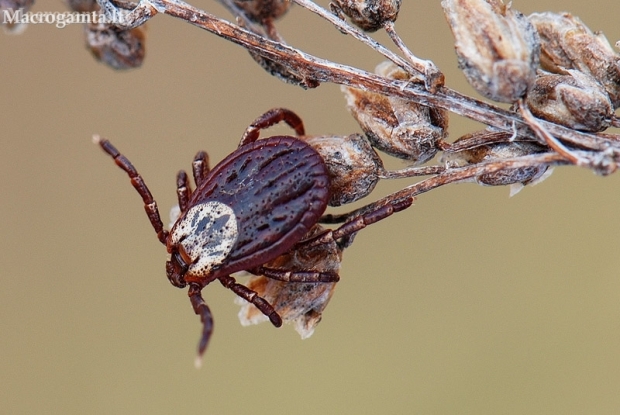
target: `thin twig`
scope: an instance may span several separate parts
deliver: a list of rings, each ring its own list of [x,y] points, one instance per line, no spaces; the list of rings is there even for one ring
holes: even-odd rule
[[[178,0],[157,0],[165,14],[171,15],[240,45],[266,58],[273,60],[320,82],[330,82],[354,87],[382,94],[401,97],[423,105],[438,107],[504,131],[512,131],[515,127],[520,135],[535,136],[523,119],[517,114],[461,94],[444,86],[435,94],[428,92],[422,85],[410,84],[403,85],[402,81],[390,80],[365,71],[319,58],[296,49],[262,37]],[[558,138],[581,148],[593,150],[603,150],[611,146],[620,149],[620,137],[613,140],[603,139],[592,134],[577,131],[559,125],[541,121],[548,131]]]
[[[351,35],[352,37],[365,44],[402,68],[412,75],[418,71],[410,63],[403,59],[363,32],[350,25],[340,17],[319,6],[315,3],[309,0],[292,0],[297,4],[316,14],[331,23],[343,33]],[[420,82],[424,82],[424,78],[417,78]]]
[[[438,88],[444,85],[445,79],[443,74],[432,61],[421,59],[415,56],[402,40],[396,31],[393,22],[389,21],[384,24],[384,29],[388,35],[409,61],[414,68],[424,75],[425,85],[426,89],[431,92],[436,92]]]
[[[217,35],[288,68],[303,79],[313,79],[319,82],[328,82],[355,87],[360,89],[402,98],[431,107],[437,107],[493,127],[502,131],[517,132],[519,136],[538,138],[524,120],[517,114],[459,93],[444,86],[435,93],[429,93],[423,85],[388,79],[359,69],[325,60],[251,32],[179,0],[150,0],[149,2],[157,11],[180,19]],[[539,122],[547,131],[558,139],[572,146],[586,150],[606,151],[606,156],[615,160],[620,149],[620,136],[614,134],[598,135],[578,131],[559,125],[540,120]],[[339,27],[354,33],[353,29],[343,21],[312,3],[304,0],[294,0],[301,5],[308,5],[323,15],[331,15],[330,20]],[[408,65],[406,61],[388,51],[400,65]],[[102,4],[110,0],[97,0]],[[384,48],[375,44],[373,48]]]
[[[520,112],[524,119],[530,126],[537,136],[543,139],[546,144],[572,164],[579,166],[584,166],[588,165],[588,162],[576,156],[545,129],[532,114],[524,101],[525,100],[519,100],[518,106]]]
[[[468,166],[448,169],[443,172],[432,177],[411,185],[360,208],[348,213],[341,215],[324,215],[321,219],[322,223],[332,224],[345,222],[349,219],[380,208],[386,205],[401,201],[429,191],[444,185],[466,181],[475,177],[493,173],[503,170],[548,165],[546,166],[568,164],[564,157],[556,153],[543,153],[508,159],[490,161]]]
[[[382,171],[379,175],[379,179],[395,179],[415,177],[432,175],[439,174],[445,171],[447,168],[440,166],[424,166],[420,167],[416,166],[411,166],[403,169],[387,171],[389,170]]]

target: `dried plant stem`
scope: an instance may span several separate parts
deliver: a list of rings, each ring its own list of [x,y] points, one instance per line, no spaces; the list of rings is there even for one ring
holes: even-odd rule
[[[380,179],[395,179],[412,177],[433,175],[443,173],[447,168],[440,166],[424,166],[420,167],[416,166],[411,167],[405,168],[393,171],[389,171],[385,170],[379,176]]]
[[[530,126],[533,130],[548,146],[561,155],[572,164],[580,166],[584,166],[587,165],[587,161],[576,156],[546,130],[532,114],[523,100],[519,100],[518,106],[520,112],[524,119]]]
[[[436,93],[431,93],[421,84],[389,79],[355,68],[325,60],[255,33],[194,7],[180,0],[142,0],[134,11],[119,9],[137,20],[133,21],[127,16],[128,26],[142,23],[153,15],[153,10],[178,18],[242,46],[250,51],[285,67],[302,78],[350,86],[364,90],[401,98],[430,107],[437,107],[490,126],[500,131],[510,132],[521,137],[534,139],[544,144],[548,142],[532,129],[532,125],[517,114],[461,94],[444,86],[439,88]],[[582,132],[538,119],[535,128],[543,129],[556,139],[577,149],[598,151],[599,155],[585,152],[588,161],[578,160],[569,157],[569,161],[594,168],[599,174],[608,174],[616,170],[616,162],[620,160],[620,136],[613,134],[594,134]],[[335,25],[338,29],[355,37],[399,65],[411,69],[410,64],[347,23],[343,20],[308,0],[293,0],[298,4],[318,14]],[[98,0],[103,10],[110,10],[115,7],[109,0]]]
[[[393,22],[388,22],[384,24],[384,29],[396,45],[406,57],[414,68],[424,75],[426,89],[433,93],[437,91],[438,88],[444,85],[445,79],[443,74],[435,65],[432,61],[423,60],[415,56],[405,44],[400,36],[396,32]]]
[[[434,176],[404,188],[387,196],[353,211],[340,215],[324,215],[320,221],[324,223],[342,223],[349,219],[377,209],[386,205],[405,200],[427,192],[441,186],[453,183],[468,181],[478,176],[497,172],[501,170],[523,168],[532,166],[569,164],[563,156],[556,153],[544,153],[508,159],[490,161],[464,167],[452,168],[446,169],[442,172]]]
[[[426,90],[422,85],[387,79],[359,69],[325,60],[251,32],[179,0],[152,0],[148,2],[159,12],[178,18],[239,45],[270,60],[277,62],[303,77],[321,82],[329,82],[353,87],[386,95],[401,97],[423,105],[445,109],[456,114],[482,123],[504,131],[515,131],[522,136],[536,138],[535,134],[521,117],[514,113],[464,95],[444,86],[434,94]],[[620,136],[610,134],[600,135],[581,132],[540,120],[540,124],[558,139],[576,147],[588,150],[601,150],[615,149],[607,155],[615,160],[620,149]],[[356,31],[343,21],[312,3],[302,0],[296,0],[299,4],[322,10],[321,15],[330,16],[330,21],[337,22],[339,29],[346,28],[348,34]],[[406,67],[410,65],[395,54],[393,60]],[[373,45],[373,49],[383,50],[381,46]],[[109,0],[99,0],[100,3],[109,3]]]
[[[350,25],[341,17],[331,13],[310,0],[292,0],[297,4],[318,15],[331,23],[343,33],[350,35],[368,46],[399,66],[404,68],[408,72],[412,74],[416,72],[422,72],[400,57],[363,32]],[[424,82],[424,78],[419,78],[420,82]]]

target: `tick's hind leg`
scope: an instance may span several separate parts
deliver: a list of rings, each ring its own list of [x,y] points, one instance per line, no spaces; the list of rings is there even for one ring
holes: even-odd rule
[[[284,282],[299,283],[332,283],[337,282],[341,279],[337,273],[327,272],[303,271],[288,271],[266,267],[259,267],[251,272],[256,275],[263,275],[268,278]]]
[[[329,230],[321,234],[300,242],[297,246],[316,246],[334,241],[342,248],[347,247],[351,242],[355,234],[362,229],[370,225],[386,218],[397,212],[404,210],[412,205],[414,198],[409,196],[403,200],[392,202],[367,212],[348,220],[339,227],[333,230]]]
[[[290,110],[283,108],[276,108],[271,110],[270,110],[259,117],[247,128],[240,142],[239,147],[248,144],[257,140],[260,134],[260,130],[268,128],[282,121],[289,125],[296,133],[299,137],[305,135],[305,131],[302,120],[297,114]]]
[[[151,224],[156,233],[160,242],[165,245],[168,234],[166,230],[163,229],[163,225],[157,205],[143,179],[129,160],[123,155],[105,138],[95,135],[92,140],[97,144],[109,155],[113,158],[118,167],[127,173],[133,186],[142,198],[144,204],[144,208]]]
[[[200,285],[190,284],[188,294],[193,308],[196,314],[200,316],[203,327],[202,333],[198,347],[198,352],[195,363],[197,367],[200,367],[202,363],[202,358],[206,349],[213,330],[213,321],[211,311],[204,301],[201,294],[201,289]]]

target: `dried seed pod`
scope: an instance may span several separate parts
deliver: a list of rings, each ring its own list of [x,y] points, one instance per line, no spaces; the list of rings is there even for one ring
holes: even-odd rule
[[[534,82],[540,54],[540,43],[535,29],[526,16],[497,0],[442,0],[442,5],[447,20],[455,38],[455,47],[459,62],[459,66],[463,71],[469,83],[481,94],[495,101],[511,103],[522,97]]]
[[[20,34],[25,30],[26,24],[10,21],[14,18],[20,19],[18,16],[23,16],[23,13],[28,12],[34,3],[34,0],[0,0],[0,16],[4,17],[0,21],[0,25],[2,25],[6,32],[12,34]]]
[[[257,22],[261,22],[267,19],[276,19],[284,15],[288,10],[292,4],[292,0],[234,0],[233,3],[243,10],[252,19]]]
[[[140,67],[143,61],[145,53],[145,26],[140,26],[134,29],[124,30],[120,29],[108,24],[99,23],[85,26],[85,34],[87,46],[95,58],[100,61],[115,69],[128,69]]]
[[[383,27],[386,22],[394,22],[397,18],[402,0],[334,0],[331,6],[333,11],[337,13],[341,12],[348,16],[355,25],[368,32],[373,32]]]
[[[432,159],[438,151],[439,144],[446,135],[448,123],[448,116],[446,111],[441,109],[428,107],[409,101],[395,97],[390,97],[349,87],[341,87],[347,101],[347,107],[373,145],[382,151],[393,156],[420,164]],[[409,80],[407,73],[390,62],[383,62],[375,68],[377,74],[393,79]]]
[[[352,134],[348,136],[307,136],[302,138],[320,154],[326,163],[330,178],[330,199],[328,203],[331,206],[338,206],[358,200],[369,194],[374,188],[379,180],[379,174],[383,169],[382,161],[372,147],[366,138],[358,134]]]
[[[535,13],[528,16],[538,31],[541,42],[541,67],[549,72],[563,73],[564,69],[574,69],[590,75],[598,81],[608,93],[614,108],[620,108],[620,56],[614,51],[606,37],[600,32],[594,33],[578,18],[568,13]]]
[[[312,89],[319,86],[320,82],[316,80],[299,73],[294,72],[292,69],[274,61],[266,58],[254,52],[249,51],[250,56],[266,71],[271,75],[279,79],[284,82],[301,87],[305,89]]]
[[[445,152],[442,157],[442,162],[451,165],[461,166],[475,164],[485,161],[490,161],[500,159],[505,159],[541,153],[549,150],[545,146],[529,141],[514,141],[510,142],[497,142],[465,149],[457,152]],[[473,181],[485,186],[498,186],[511,185],[511,196],[515,194],[525,185],[538,183],[546,178],[552,172],[547,166],[532,166],[530,167],[507,169],[475,177]],[[455,141],[455,145],[462,141],[481,142],[487,134],[494,141],[498,133],[486,130],[466,135]]]
[[[277,281],[263,276],[252,276],[246,285],[271,304],[281,317],[284,322],[295,324],[295,329],[303,339],[310,337],[313,333],[316,326],[321,320],[322,314],[333,293],[336,283],[301,283]],[[342,257],[342,249],[333,241],[329,243],[311,247],[303,247],[289,252],[266,264],[264,267],[295,271],[311,271],[338,274]],[[252,305],[238,298],[237,303],[242,306],[238,316],[243,326],[269,321],[267,317]],[[307,233],[306,238],[320,234],[325,229],[317,224]]]
[[[613,113],[612,104],[607,93],[595,79],[588,75],[575,70],[568,70],[565,75],[544,73],[538,76],[534,85],[528,93],[526,100],[528,107],[536,117],[569,127],[574,129],[595,132],[604,130],[610,126]]]
[[[263,1],[245,0],[235,0],[235,4],[245,11],[245,18],[238,16],[237,22],[241,27],[259,35],[266,37],[282,44],[286,44],[285,40],[279,34],[274,24],[273,20],[281,16],[287,11],[292,1],[282,0],[267,0]],[[268,73],[284,82],[299,86],[305,89],[318,87],[321,83],[292,68],[265,57],[255,52],[248,50],[251,57]]]

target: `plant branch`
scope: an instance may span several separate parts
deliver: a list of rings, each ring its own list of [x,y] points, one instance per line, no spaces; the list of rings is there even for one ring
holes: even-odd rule
[[[448,184],[469,181],[478,176],[489,174],[508,169],[517,169],[521,168],[569,164],[563,156],[556,153],[545,153],[506,159],[489,161],[463,167],[445,169],[444,171],[434,176],[404,188],[372,203],[350,212],[340,215],[324,215],[321,219],[321,223],[328,223],[332,224],[345,222],[349,219],[380,208],[387,205],[399,202]]]
[[[258,35],[179,0],[142,0],[140,4],[145,2],[153,6],[158,12],[175,17],[239,45],[257,54],[280,64],[305,78],[349,86],[385,95],[400,97],[430,107],[437,107],[490,126],[502,131],[514,131],[523,136],[534,138],[540,141],[525,121],[517,114],[500,108],[488,103],[464,95],[447,87],[440,87],[436,93],[429,92],[420,84],[387,79],[362,70],[316,57],[294,48]],[[587,150],[607,151],[607,155],[614,161],[620,158],[620,136],[613,134],[594,134],[577,131],[563,126],[539,120],[540,124],[558,139],[572,146]],[[337,23],[339,28],[351,28],[346,31],[355,34],[355,30],[342,20],[334,16],[330,21]],[[395,54],[392,58],[402,65],[409,65]],[[97,0],[102,4],[111,4],[109,0]],[[295,0],[302,3],[310,3],[300,0]],[[326,12],[320,15],[332,15]],[[373,49],[382,47],[374,45]]]

